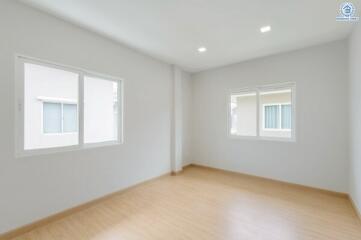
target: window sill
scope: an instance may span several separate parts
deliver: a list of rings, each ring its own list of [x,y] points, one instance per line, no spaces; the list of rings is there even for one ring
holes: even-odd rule
[[[47,136],[61,136],[72,135],[76,135],[79,133],[77,132],[69,132],[53,133],[44,133],[43,131],[42,135]]]
[[[267,141],[282,142],[286,142],[295,143],[296,141],[296,139],[294,138],[289,138],[275,137],[271,137],[253,136],[245,136],[233,135],[229,134],[228,136],[230,139],[237,140],[243,140],[260,141]]]
[[[262,131],[277,132],[291,132],[291,129],[275,129],[277,128],[273,129],[270,128],[266,129],[268,128],[263,128]]]
[[[32,157],[33,156],[46,155],[64,153],[71,152],[89,150],[95,148],[111,147],[121,145],[125,142],[117,141],[109,141],[107,142],[93,143],[81,145],[77,145],[62,147],[57,147],[42,149],[24,150],[16,152],[15,157],[18,158]]]

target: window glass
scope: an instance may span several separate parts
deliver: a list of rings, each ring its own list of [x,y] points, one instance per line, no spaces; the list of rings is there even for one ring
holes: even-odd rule
[[[282,122],[281,120],[282,127],[281,125],[282,129],[291,129],[291,113],[292,113],[291,109],[291,105],[289,104],[286,105],[281,105],[282,117]]]
[[[99,75],[93,75],[83,70],[44,62],[21,56],[17,56],[17,65],[16,92],[16,156],[24,156],[42,153],[51,153],[66,150],[62,147],[72,147],[66,149],[82,149],[86,144],[99,143],[112,144],[121,142],[122,138],[121,127],[121,120],[122,112],[120,98],[121,80],[104,78]]]
[[[75,104],[63,104],[63,131],[64,133],[68,133],[77,132],[77,128],[78,123],[77,116],[77,105]]]
[[[231,115],[230,119],[231,123],[231,127],[230,132],[231,135],[248,136],[257,136],[257,92],[249,92],[247,93],[232,94],[231,97],[230,109]]]
[[[56,133],[62,133],[63,129],[62,123],[63,119],[62,112],[62,102],[67,102],[71,101],[77,103],[78,95],[78,88],[79,74],[73,72],[31,63],[24,63],[24,139],[24,150],[69,146],[78,144],[78,133],[70,134],[53,134]],[[66,122],[64,131],[71,129],[69,121]],[[70,116],[66,114],[66,119]]]
[[[62,131],[62,113],[61,104],[57,103],[50,103],[44,102],[43,107],[43,127],[44,133],[61,133]]]
[[[294,107],[293,98],[294,84],[283,84],[278,87],[275,85],[262,87],[254,87],[255,91],[241,91],[238,93],[232,93],[230,97],[229,110],[229,134],[235,136],[245,136],[267,138],[284,138],[295,139],[295,134],[293,114],[295,110]]]
[[[291,138],[292,134],[291,129],[292,115],[291,117],[292,109],[292,93],[291,89],[285,89],[262,91],[259,92],[259,106],[260,136],[267,137],[287,138]]]
[[[264,107],[265,121],[265,128],[268,129],[275,129],[279,128],[279,106],[277,105],[269,105],[271,106],[266,106]]]
[[[118,83],[116,82],[105,79],[86,76],[84,78],[84,143],[95,143],[118,140],[118,101],[117,103],[118,95]]]

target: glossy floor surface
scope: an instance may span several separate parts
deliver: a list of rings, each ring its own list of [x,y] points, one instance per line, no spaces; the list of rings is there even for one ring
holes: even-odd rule
[[[165,176],[128,190],[89,208],[16,238],[18,240],[120,240],[124,239],[135,240],[175,240],[179,239],[214,240],[232,239],[237,240],[328,240],[361,240],[361,223],[347,198],[333,195],[318,191],[237,174],[229,173],[197,167],[190,167],[178,176]]]

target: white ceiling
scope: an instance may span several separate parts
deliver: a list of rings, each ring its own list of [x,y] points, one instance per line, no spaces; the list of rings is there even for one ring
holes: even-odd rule
[[[21,0],[21,1],[96,32],[137,49],[161,60],[178,65],[186,70],[194,72],[268,55],[344,38],[351,32],[352,24],[344,22],[336,22],[339,6],[344,1],[332,0],[191,0]],[[272,25],[272,31],[265,34],[259,33],[259,28],[265,25]],[[199,46],[207,46],[208,52],[200,54],[196,51]],[[361,8],[360,0],[353,0],[355,5]]]

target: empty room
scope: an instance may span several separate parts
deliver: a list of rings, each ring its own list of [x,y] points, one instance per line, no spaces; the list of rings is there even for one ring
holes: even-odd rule
[[[361,0],[274,0],[0,0],[0,240],[315,240],[361,240]]]

